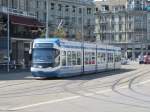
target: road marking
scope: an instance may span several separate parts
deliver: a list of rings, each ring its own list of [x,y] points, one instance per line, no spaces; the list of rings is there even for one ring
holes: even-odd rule
[[[60,102],[72,100],[77,99],[83,97],[81,96],[71,96],[73,97],[68,97],[60,99],[53,100],[44,102],[42,102],[34,104],[24,106],[16,107],[9,109],[7,110],[14,111],[24,109],[26,109],[32,107],[36,107],[42,105],[55,103]],[[110,92],[113,90],[111,89],[107,89],[105,90],[94,92],[97,94],[100,94]],[[134,84],[135,86],[140,85],[142,85],[150,82],[150,80],[146,80],[148,81],[145,81]],[[83,95],[87,96],[92,96],[96,95],[93,93],[87,93]],[[123,89],[128,88],[128,84],[127,86],[123,86],[118,88],[119,89]]]
[[[16,111],[15,110],[27,109],[26,108],[34,107],[42,105],[55,103],[65,101],[76,99],[80,98],[82,96],[72,96],[74,97],[69,97],[61,99],[58,99],[50,101],[38,103],[24,106],[20,107],[16,107],[8,110]]]
[[[150,80],[148,80],[135,84],[136,86],[139,85],[145,84],[150,82]]]
[[[0,81],[0,84],[6,83],[6,81]]]

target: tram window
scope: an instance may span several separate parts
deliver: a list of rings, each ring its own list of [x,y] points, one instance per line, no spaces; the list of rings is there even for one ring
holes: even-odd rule
[[[85,52],[85,56],[84,54],[85,60],[84,62],[87,66],[89,63],[89,53],[87,52]]]
[[[101,55],[100,51],[97,55],[97,63],[100,64],[101,64]]]
[[[109,54],[108,52],[107,57],[108,62],[110,62],[110,52]]]
[[[67,65],[70,66],[71,66],[71,51],[68,51],[67,54]]]
[[[77,52],[77,65],[81,65],[81,53],[79,52]]]
[[[119,58],[117,54],[116,53],[114,59],[115,57],[115,62],[118,62],[119,60]]]
[[[106,60],[106,55],[107,54],[103,53],[103,62],[107,61]]]
[[[89,62],[89,64],[92,64],[92,53],[90,51],[88,54]]]
[[[101,56],[101,63],[104,63],[105,61],[105,53],[101,53],[100,58]]]
[[[66,66],[66,51],[63,51],[62,54],[62,66]]]
[[[114,61],[113,60],[113,57],[111,52],[110,54],[110,62]]]
[[[76,52],[74,51],[72,51],[72,65],[76,65]]]
[[[112,60],[112,53],[109,53],[109,61],[111,64]]]
[[[96,53],[92,52],[92,60],[91,64],[95,64],[95,54]]]

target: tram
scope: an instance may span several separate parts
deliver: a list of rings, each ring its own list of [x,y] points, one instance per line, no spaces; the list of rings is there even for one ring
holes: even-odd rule
[[[94,43],[84,43],[65,40],[57,38],[44,38],[42,39],[38,38],[40,39],[35,39],[33,43],[32,54],[32,62],[31,71],[34,77],[39,78],[61,77],[66,77],[79,75],[84,74],[94,73],[111,70],[118,69],[121,67],[121,49],[118,47],[111,46],[107,45],[103,45]]]

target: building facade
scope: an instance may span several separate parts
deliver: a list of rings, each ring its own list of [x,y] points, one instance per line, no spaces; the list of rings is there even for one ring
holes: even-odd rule
[[[82,17],[83,17],[84,35],[85,39],[89,40],[94,38],[94,32],[93,34],[94,29],[95,21],[93,21],[95,16],[94,17],[95,8],[94,3],[90,0],[50,0],[48,1],[49,7],[49,14],[48,12],[49,18],[49,34],[52,35],[53,33],[57,28],[61,21],[62,21],[62,25],[66,33],[68,40],[69,38],[73,39],[77,38],[77,35],[81,35],[81,31]],[[30,9],[31,11],[35,12],[36,16],[40,21],[45,22],[46,20],[46,8],[47,0],[30,0],[30,5],[29,3]]]
[[[129,10],[128,8],[129,0],[126,4],[127,7],[123,9],[117,10],[113,9],[115,10],[101,11],[100,9],[97,13],[96,26],[95,32],[97,36],[96,35],[97,41],[99,41],[108,44],[119,46],[122,48],[122,53],[125,57],[134,59],[138,57],[138,55],[142,53],[144,54],[148,52],[149,52],[150,48],[149,49],[150,44],[149,29],[149,18],[150,12],[142,10],[138,10],[142,8],[140,8],[137,10],[133,9],[135,8]],[[142,7],[141,5],[138,7]],[[119,5],[115,6],[118,7],[118,6]]]
[[[10,53],[9,51],[10,56],[10,60],[16,63],[19,65],[25,64],[26,66],[30,66],[31,56],[29,53],[30,45],[34,39],[40,36],[41,35],[41,31],[44,31],[46,24],[45,26],[47,14],[47,2],[49,7],[48,11],[49,21],[48,19],[49,25],[49,35],[51,36],[57,28],[60,23],[66,34],[66,38],[74,40],[79,39],[80,41],[81,37],[81,32],[82,34],[81,26],[83,23],[84,31],[83,30],[85,40],[94,40],[94,32],[93,34],[94,29],[95,21],[93,21],[94,17],[94,13],[95,9],[94,4],[91,0],[0,0],[0,31],[1,29],[0,36],[0,63],[5,63],[5,60],[8,60],[8,50],[7,45],[8,47],[7,28],[7,17],[8,11],[9,11],[10,25]]]

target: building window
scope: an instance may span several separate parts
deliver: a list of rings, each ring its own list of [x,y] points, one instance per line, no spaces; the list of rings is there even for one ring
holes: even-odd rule
[[[95,11],[96,10],[97,13],[99,9],[96,7]]]
[[[39,1],[37,1],[36,4],[36,8],[39,8]]]
[[[79,8],[79,14],[83,13],[82,12],[82,8]]]
[[[130,28],[130,31],[132,26],[130,22],[129,24],[129,30]]]
[[[72,6],[73,10],[72,8],[72,12],[75,12],[76,8],[75,6]]]
[[[132,19],[131,14],[129,17],[129,21],[133,20]]]
[[[119,40],[121,43],[122,39],[122,34],[119,34]]]
[[[122,31],[122,24],[119,24],[119,31]]]
[[[115,36],[116,35],[112,34],[112,41],[115,41]]]
[[[114,15],[112,15],[112,21],[116,20],[115,19]]]
[[[68,12],[69,10],[69,6],[67,4],[65,7],[65,11]]]
[[[17,1],[16,0],[12,0],[12,8],[15,8],[16,10],[17,6]]]
[[[91,14],[92,12],[91,8],[87,8],[87,14]]]
[[[39,12],[36,12],[36,17],[39,18]]]
[[[121,15],[120,17],[119,15],[119,21],[123,20],[122,19]]]
[[[47,6],[46,4],[47,4],[45,0],[44,2],[44,6],[45,10]]]
[[[46,21],[46,16],[47,16],[46,12],[43,13],[44,21]]]
[[[55,4],[53,3],[51,3],[51,10],[54,10]]]
[[[78,18],[78,23],[81,24],[82,24],[82,18],[80,18],[82,17]]]
[[[112,31],[116,30],[115,29],[115,25],[113,23],[112,25]]]
[[[132,41],[132,37],[130,32],[128,35],[128,41]]]
[[[62,9],[62,5],[60,4],[58,4],[58,11],[61,11]]]

